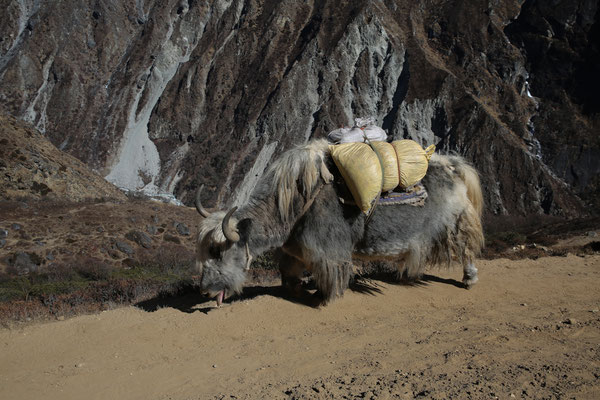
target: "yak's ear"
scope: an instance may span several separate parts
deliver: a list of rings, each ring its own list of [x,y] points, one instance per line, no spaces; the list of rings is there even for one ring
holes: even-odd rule
[[[248,218],[247,218],[238,222],[237,228],[240,235],[241,240],[245,242],[247,242],[249,238],[250,233],[252,224],[252,219]]]

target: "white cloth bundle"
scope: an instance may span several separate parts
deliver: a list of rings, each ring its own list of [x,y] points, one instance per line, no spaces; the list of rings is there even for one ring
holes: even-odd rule
[[[387,135],[383,129],[375,125],[373,118],[356,118],[354,127],[351,128],[347,127],[343,127],[332,131],[327,135],[330,142],[337,144],[359,142],[366,142],[365,137],[370,141],[384,141],[387,139]]]

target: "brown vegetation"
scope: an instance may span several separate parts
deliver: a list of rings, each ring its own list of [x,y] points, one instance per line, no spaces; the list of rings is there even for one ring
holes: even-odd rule
[[[35,317],[62,316],[105,309],[142,300],[163,293],[174,293],[191,284],[191,268],[194,256],[195,224],[198,217],[195,210],[147,200],[131,200],[123,203],[97,202],[74,203],[48,200],[44,201],[0,201],[0,233],[3,237],[0,255],[0,319],[25,319]],[[170,237],[178,238],[174,244]]]
[[[98,202],[72,203],[62,201],[40,200],[0,202],[0,230],[4,232],[0,252],[0,320],[5,322],[36,319],[59,318],[98,311],[149,300],[199,292],[192,271],[197,222],[200,218],[195,209],[140,199],[132,199],[122,203]],[[574,254],[590,254],[598,252],[599,240],[593,229],[598,226],[598,221],[560,221],[553,219],[533,230],[531,220],[514,219],[488,222],[487,245],[483,255],[487,259],[502,257],[515,259]],[[279,285],[279,272],[272,253],[268,253],[254,261],[249,278],[249,285]],[[394,274],[383,264],[368,264],[359,269],[365,278],[392,279]],[[571,235],[581,235],[577,242],[568,242]]]

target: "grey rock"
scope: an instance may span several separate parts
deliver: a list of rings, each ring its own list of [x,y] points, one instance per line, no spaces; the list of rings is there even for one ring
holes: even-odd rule
[[[183,236],[187,236],[190,235],[190,232],[188,227],[184,224],[179,222],[175,222],[174,224],[176,229],[179,234]]]
[[[6,240],[4,239],[0,239],[0,249],[4,247],[6,244]]]
[[[13,223],[12,225],[11,223],[11,229],[17,231],[21,229],[22,227],[21,225],[17,223]]]
[[[147,225],[146,229],[148,233],[152,235],[156,235],[158,232],[158,227],[157,227],[154,225]]]
[[[4,229],[0,229],[0,238],[4,238],[8,237],[9,233],[8,231]]]
[[[152,245],[152,240],[146,233],[139,231],[130,231],[124,236],[128,239],[132,241],[145,248],[150,248]]]
[[[133,248],[128,244],[124,242],[120,241],[116,241],[115,244],[116,248],[120,251],[128,255],[132,255],[134,252]]]
[[[11,258],[11,263],[19,272],[19,274],[26,274],[37,270],[41,263],[41,258],[37,254],[19,251],[14,254]]]

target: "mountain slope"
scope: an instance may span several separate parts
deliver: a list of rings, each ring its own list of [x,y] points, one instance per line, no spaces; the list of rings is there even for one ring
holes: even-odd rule
[[[266,167],[281,151],[353,121],[355,117],[372,116],[395,138],[412,138],[425,145],[435,143],[443,151],[457,151],[472,161],[482,174],[488,214],[546,214],[573,216],[586,214],[586,204],[597,204],[598,167],[597,115],[592,96],[578,94],[586,87],[578,85],[573,96],[557,97],[553,94],[571,83],[560,74],[575,77],[579,71],[593,71],[597,58],[597,0],[558,1],[555,8],[537,6],[535,1],[504,0],[496,2],[435,0],[425,4],[408,1],[314,1],[225,0],[210,2],[163,0],[129,3],[111,1],[89,3],[66,0],[56,7],[29,0],[10,1],[2,17],[0,51],[0,101],[12,114],[32,123],[56,145],[82,160],[120,187],[172,193],[189,205],[199,184],[206,183],[205,202],[220,207],[243,202]],[[518,39],[528,33],[535,18],[552,22],[556,47],[579,40],[568,50],[577,56],[577,69],[544,69],[535,50],[546,43]],[[555,92],[542,89],[550,82],[557,82]],[[550,15],[560,8],[560,18]]]
[[[33,128],[11,116],[0,114],[0,200],[16,200],[24,198],[37,199],[62,200],[72,202],[101,199],[106,200],[122,201],[126,200],[125,195],[117,188],[98,175],[89,170],[88,166],[72,156],[60,151],[41,134]]]

